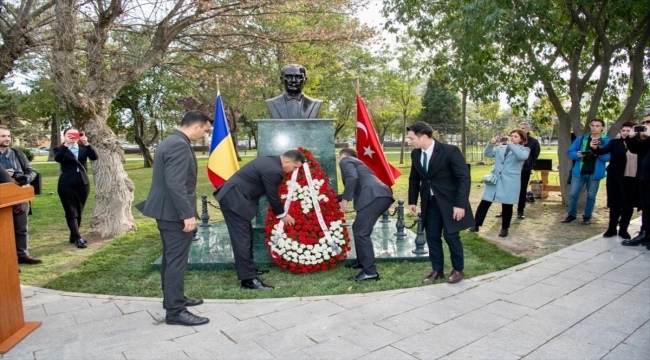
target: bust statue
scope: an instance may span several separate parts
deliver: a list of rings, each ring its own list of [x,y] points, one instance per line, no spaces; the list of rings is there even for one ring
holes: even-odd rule
[[[322,101],[310,98],[303,94],[302,90],[307,80],[306,70],[303,66],[295,64],[291,64],[284,66],[281,70],[281,79],[285,88],[285,92],[277,97],[265,100],[272,119],[308,119],[317,117]]]

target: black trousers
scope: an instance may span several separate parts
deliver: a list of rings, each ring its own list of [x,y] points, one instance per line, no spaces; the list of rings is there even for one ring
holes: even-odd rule
[[[486,217],[488,211],[492,203],[492,202],[485,200],[481,200],[476,212],[475,217],[475,224],[478,226],[482,226]],[[502,229],[509,229],[511,221],[513,214],[513,204],[502,204]]]
[[[184,277],[187,266],[190,246],[193,239],[193,232],[187,233],[183,232],[184,222],[176,222],[157,220],[157,225],[161,236],[163,247],[163,253],[161,267],[161,280],[164,299],[163,300],[163,306],[166,310],[166,314],[170,316],[175,316],[185,310]]]
[[[642,222],[641,229],[646,231],[646,238],[650,238],[650,229],[647,228],[650,226],[650,180],[639,180],[639,189],[638,187],[640,203],[640,208],[642,212],[641,221]]]
[[[70,233],[70,240],[80,239],[81,237],[79,229],[85,204],[89,195],[90,189],[90,185],[85,184],[80,173],[77,173],[74,185],[58,185],[57,191],[65,213],[66,220]]]
[[[449,232],[445,225],[441,210],[435,196],[432,196],[429,200],[427,205],[425,222],[427,243],[429,250],[429,258],[431,262],[433,271],[443,273],[444,267],[444,260],[442,242],[442,235],[444,235],[445,240],[449,248],[450,252],[451,261],[453,269],[460,271],[464,270],[464,261],[463,248],[459,232]]]
[[[531,175],[531,170],[522,170],[521,175],[521,185],[520,189],[519,200],[517,208],[517,212],[521,214],[524,210],[526,205],[526,195]]]
[[[19,204],[12,208],[14,231],[16,248],[18,257],[28,256],[28,252],[27,248],[28,242],[28,215],[30,206],[28,201],[23,203]]]
[[[245,280],[252,279],[257,277],[253,258],[252,235],[252,222],[244,218],[222,205],[220,208],[228,229],[234,257],[237,274],[239,280]]]
[[[352,230],[354,235],[355,250],[357,255],[357,260],[363,267],[365,273],[370,274],[377,274],[376,262],[371,235],[378,218],[387,210],[394,201],[392,198],[384,197],[377,198],[358,212],[352,226]]]

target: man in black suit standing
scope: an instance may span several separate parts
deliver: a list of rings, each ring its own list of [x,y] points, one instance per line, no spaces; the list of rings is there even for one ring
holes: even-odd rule
[[[215,191],[215,197],[218,202],[228,229],[232,246],[237,274],[242,289],[271,290],[275,287],[265,284],[256,277],[263,272],[256,269],[254,264],[252,246],[252,227],[251,222],[256,214],[260,197],[266,195],[273,213],[279,218],[283,219],[286,225],[293,226],[296,222],[289,214],[284,212],[284,207],[280,199],[279,186],[283,180],[285,173],[290,173],[302,166],[305,161],[304,155],[299,150],[290,150],[278,156],[266,156],[255,159],[240,169]]]
[[[295,64],[291,64],[284,66],[281,70],[281,79],[285,88],[285,92],[277,97],[266,100],[266,104],[269,110],[272,119],[308,119],[317,117],[322,101],[310,98],[303,94],[302,90],[307,80],[306,70],[303,66]]]
[[[453,269],[448,279],[448,283],[457,283],[463,279],[464,260],[463,249],[459,232],[472,226],[474,221],[469,202],[469,198],[471,182],[470,174],[464,158],[458,147],[440,143],[433,138],[432,128],[424,122],[419,122],[407,127],[409,144],[415,148],[411,153],[411,160],[412,164],[409,178],[408,201],[410,212],[415,215],[418,195],[421,199],[421,210],[429,251],[429,256],[433,270],[422,282],[434,281],[444,277],[443,271],[444,263],[441,233],[443,233],[450,251],[451,260]]]
[[[342,211],[347,211],[347,202],[353,199],[354,208],[357,214],[352,226],[358,263],[349,267],[356,269],[362,269],[358,275],[348,278],[348,280],[355,281],[380,280],[375,263],[375,257],[371,235],[376,221],[390,206],[394,201],[390,188],[379,180],[376,175],[370,168],[357,158],[357,151],[347,148],[339,151],[339,165],[345,189],[340,201]]]
[[[200,299],[187,299],[184,292],[184,277],[188,261],[189,251],[196,226],[197,209],[196,204],[197,160],[189,142],[201,139],[212,125],[212,119],[204,113],[197,111],[190,111],[183,117],[179,128],[162,141],[156,149],[154,160],[152,182],[147,199],[136,206],[144,215],[156,219],[163,245],[163,254],[161,266],[161,278],[163,294],[163,306],[166,310],[165,324],[193,326],[209,323],[209,319],[197,316],[188,311],[185,307],[200,305],[204,301]]]

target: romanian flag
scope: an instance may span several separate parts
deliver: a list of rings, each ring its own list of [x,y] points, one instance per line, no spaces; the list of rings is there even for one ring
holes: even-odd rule
[[[232,138],[229,130],[221,96],[218,92],[216,100],[213,130],[212,139],[210,149],[210,153],[207,167],[208,177],[217,190],[239,169],[239,167]]]
[[[395,180],[402,174],[388,162],[383,151],[382,147],[365,105],[361,97],[357,94],[357,115],[356,148],[358,154],[358,158],[368,166],[384,184],[391,187],[395,184]]]

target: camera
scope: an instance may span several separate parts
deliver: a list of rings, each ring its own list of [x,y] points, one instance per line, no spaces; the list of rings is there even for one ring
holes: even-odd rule
[[[500,138],[500,142],[507,142],[509,138],[507,136],[503,136]]]
[[[18,185],[23,186],[28,184],[27,177],[24,173],[15,171],[17,172],[14,172],[13,177],[14,179]]]
[[[638,125],[634,127],[634,132],[637,133],[642,133],[646,132],[646,127],[643,125]]]

